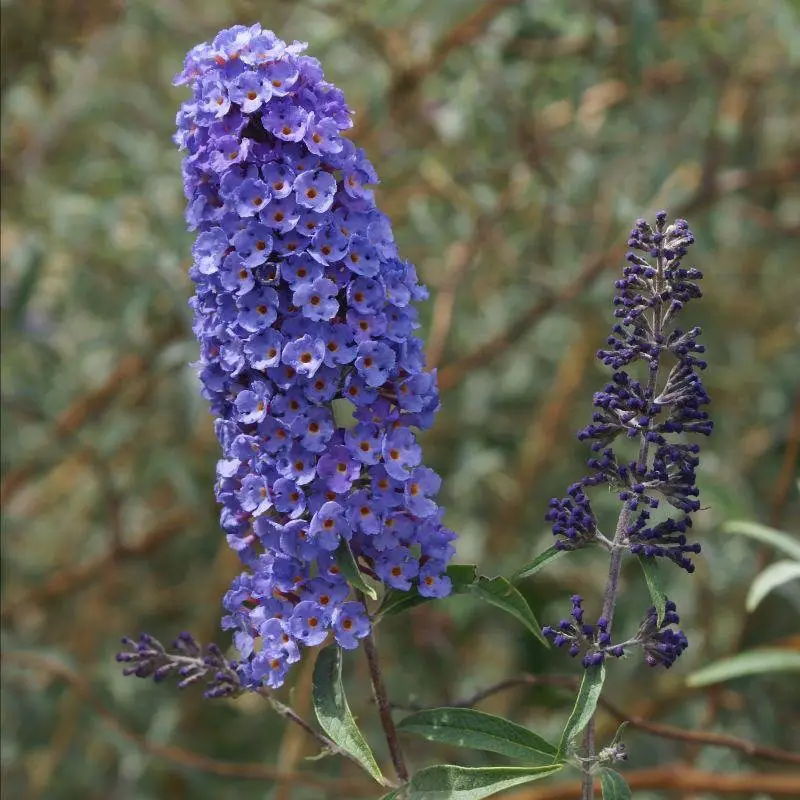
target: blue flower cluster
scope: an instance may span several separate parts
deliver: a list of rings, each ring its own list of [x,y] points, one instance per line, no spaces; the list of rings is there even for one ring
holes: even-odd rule
[[[682,330],[674,322],[687,303],[702,296],[697,282],[704,276],[697,269],[681,264],[694,238],[685,220],[679,219],[668,225],[666,212],[657,213],[655,226],[640,218],[628,237],[629,252],[622,278],[616,282],[615,313],[617,320],[605,348],[596,353],[599,360],[614,371],[610,382],[592,398],[595,409],[591,423],[578,433],[578,439],[591,441],[590,473],[569,487],[567,497],[552,499],[546,518],[551,524],[557,550],[574,550],[599,541],[614,550],[623,549],[638,556],[669,559],[690,573],[695,570],[690,556],[700,552],[700,545],[687,540],[692,523],[691,514],[700,508],[696,480],[699,446],[683,440],[686,434],[710,435],[713,425],[704,407],[710,402],[699,375],[707,366],[701,356],[706,348],[698,342],[700,327]],[[613,488],[623,505],[619,528],[611,539],[602,535],[586,490],[603,483]],[[648,657],[649,662],[670,665],[685,647],[683,633],[658,631],[658,636],[669,641],[670,657]],[[549,632],[555,643],[575,649],[580,636],[572,636],[573,623],[563,623]],[[637,362],[644,363],[644,377],[640,381],[626,369]],[[601,640],[604,632],[600,618],[595,652],[611,652]],[[662,503],[679,511],[678,517],[661,513]],[[626,441],[632,443],[632,458],[620,452]],[[583,625],[572,613],[579,629]]]
[[[446,570],[456,536],[443,526],[436,498],[441,478],[425,465],[413,429],[429,427],[439,406],[435,372],[426,372],[413,303],[428,296],[411,264],[399,259],[389,220],[377,209],[371,188],[378,178],[366,155],[341,134],[353,124],[341,90],[324,80],[319,61],[305,54],[305,43],[287,44],[257,25],[233,27],[191,50],[175,83],[190,85],[193,95],[178,112],[176,143],[188,152],[183,162],[188,226],[198,233],[193,249],[194,330],[202,348],[198,371],[224,454],[217,467],[216,493],[227,538],[247,568],[226,593],[224,627],[235,630],[234,641],[243,659],[238,668],[246,686],[280,686],[303,646],[321,645],[331,632],[340,646],[354,649],[370,629],[369,616],[343,576],[339,559],[349,548],[362,572],[392,588],[440,598],[452,590]]]

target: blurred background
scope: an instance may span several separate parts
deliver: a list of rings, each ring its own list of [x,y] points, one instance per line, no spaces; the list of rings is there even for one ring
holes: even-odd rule
[[[316,750],[300,729],[289,728],[256,697],[206,703],[199,692],[122,678],[114,661],[119,635],[147,630],[168,640],[183,629],[227,645],[219,630],[220,597],[238,567],[219,530],[211,487],[218,446],[190,362],[198,356],[187,307],[190,236],[185,230],[179,156],[171,141],[175,112],[186,91],[170,86],[188,48],[232,24],[259,21],[286,39],[302,39],[358,112],[353,139],[367,150],[381,177],[379,204],[392,218],[402,255],[415,263],[432,296],[422,310],[429,361],[439,367],[443,409],[424,443],[427,461],[443,475],[447,524],[460,533],[458,561],[479,564],[485,574],[509,574],[552,542],[543,517],[548,503],[582,473],[586,449],[573,436],[591,414],[591,394],[607,377],[593,357],[612,324],[611,296],[632,222],[663,207],[689,220],[697,239],[691,261],[705,271],[704,296],[687,314],[705,329],[715,434],[705,446],[699,482],[705,509],[695,522],[705,550],[694,576],[666,568],[667,593],[677,601],[692,647],[670,673],[652,671],[636,658],[613,664],[606,696],[626,714],[681,729],[723,732],[771,747],[800,750],[797,673],[757,674],[695,690],[685,684],[691,672],[733,653],[765,646],[791,651],[800,649],[800,584],[787,584],[747,615],[744,600],[753,577],[779,555],[769,547],[721,531],[732,518],[758,521],[797,535],[800,525],[798,492],[800,247],[800,23],[795,0],[493,0],[128,0],[2,0],[2,58],[3,784],[7,798],[154,798],[311,800],[376,796],[368,781],[343,760],[303,761]],[[379,639],[392,696],[398,704],[455,701],[507,676],[532,672],[541,684],[499,693],[479,705],[555,738],[569,711],[570,685],[580,668],[560,651],[546,652],[512,620],[465,598],[451,598],[381,624]],[[753,774],[782,775],[789,765],[728,749],[657,737],[632,726],[627,735],[636,798],[770,797]],[[559,619],[576,590],[598,604],[607,569],[597,552],[562,560],[520,585],[543,625]],[[366,667],[360,650],[345,660],[351,705],[385,761],[375,710],[365,695]],[[626,573],[617,626],[633,632],[650,599],[634,562]],[[279,695],[309,714],[310,662]],[[442,749],[435,755],[477,765],[502,762],[490,754]],[[428,764],[433,746],[407,739],[410,761]],[[601,741],[609,741],[619,720],[605,710],[600,717]],[[514,798],[555,798],[552,788],[537,784]]]

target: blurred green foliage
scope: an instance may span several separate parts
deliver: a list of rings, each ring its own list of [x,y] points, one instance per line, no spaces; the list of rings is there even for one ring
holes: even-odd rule
[[[187,48],[235,22],[259,21],[285,38],[305,40],[358,112],[353,138],[366,149],[382,177],[378,201],[394,222],[401,253],[414,262],[433,293],[423,312],[429,356],[440,368],[443,410],[425,442],[426,457],[443,475],[448,524],[460,533],[459,561],[480,563],[485,574],[508,574],[550,543],[543,516],[548,501],[581,473],[585,449],[572,435],[590,414],[591,393],[606,377],[593,357],[611,323],[612,285],[632,220],[662,207],[689,218],[698,240],[691,255],[705,273],[705,297],[689,314],[706,332],[715,434],[705,449],[700,479],[705,509],[698,518],[705,553],[694,576],[667,569],[667,590],[679,603],[692,648],[669,674],[654,673],[635,658],[612,666],[607,692],[626,712],[682,727],[726,731],[764,744],[799,749],[796,675],[749,676],[710,690],[684,687],[689,672],[726,655],[760,646],[800,648],[798,585],[786,584],[747,616],[744,599],[753,577],[776,556],[767,547],[720,531],[726,519],[760,520],[796,535],[800,527],[798,495],[800,234],[800,24],[794,0],[753,3],[746,0],[450,0],[436,4],[419,0],[118,0],[3,0],[2,154],[3,644],[3,789],[13,798],[346,798],[360,794],[346,785],[253,780],[258,774],[202,763],[202,757],[306,771],[316,778],[359,779],[352,765],[331,759],[304,765],[314,744],[271,714],[257,697],[204,704],[198,694],[122,678],[113,658],[119,635],[144,629],[167,638],[186,628],[207,640],[218,636],[220,595],[238,568],[219,531],[211,488],[218,449],[190,362],[197,356],[187,309],[190,236],[184,229],[179,155],[169,140],[182,92],[170,86]],[[544,649],[511,620],[466,598],[453,598],[383,622],[378,635],[394,700],[438,704],[520,671],[576,674],[577,665]],[[558,619],[574,590],[597,602],[607,576],[597,553],[562,559],[521,586],[541,621]],[[713,772],[781,769],[737,753],[644,736],[629,730],[630,770],[685,760]],[[499,695],[481,704],[555,738],[569,708],[569,693],[535,686]],[[366,666],[358,652],[344,662],[352,707],[374,743],[378,739],[377,714],[364,693]],[[643,579],[631,562],[617,618],[620,628],[633,629],[649,601]],[[283,694],[308,714],[310,673],[307,665]],[[475,764],[501,763],[492,755],[442,749],[440,755]],[[408,756],[417,766],[430,762],[430,745],[408,739]],[[615,724],[603,716],[600,735],[609,740]]]

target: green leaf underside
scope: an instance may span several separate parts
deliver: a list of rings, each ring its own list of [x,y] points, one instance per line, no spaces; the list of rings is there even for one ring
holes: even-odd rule
[[[544,778],[554,774],[562,769],[563,763],[538,767],[495,767],[473,768],[448,765],[439,765],[426,768],[415,774],[409,783],[406,797],[410,800],[480,800],[512,787]]]
[[[562,758],[571,744],[586,726],[594,713],[601,693],[605,675],[605,663],[595,667],[591,667],[585,670],[574,707],[566,724],[559,745],[557,758]]]
[[[382,775],[370,748],[358,727],[353,717],[346,699],[342,682],[342,650],[334,644],[321,650],[318,654],[313,673],[313,703],[317,719],[322,729],[338,747],[355,758],[374,779],[385,786],[387,781]]]
[[[336,551],[336,561],[348,583],[354,588],[361,591],[371,599],[377,599],[377,593],[374,588],[366,582],[358,567],[357,563],[348,542],[343,539]]]
[[[662,587],[661,577],[657,560],[651,557],[638,556],[638,560],[642,568],[647,586],[654,606],[656,610],[659,625],[663,622],[666,611],[666,597]]]
[[[477,581],[468,588],[470,592],[481,599],[507,612],[519,621],[546,647],[551,647],[549,642],[542,633],[540,625],[522,594],[506,579],[502,577],[489,578],[479,577]]]
[[[399,731],[420,736],[428,740],[456,746],[493,752],[513,758],[526,760],[536,765],[552,765],[557,753],[557,748],[536,734],[524,727],[501,717],[471,709],[446,707],[421,711],[404,718],[397,726]]]
[[[376,615],[375,622],[386,616],[398,614],[404,611],[433,599],[420,595],[415,587],[407,592],[391,589],[387,591]],[[454,594],[462,594],[467,591],[467,587],[475,581],[477,567],[474,565],[450,565],[445,572],[451,580]]]
[[[618,771],[605,767],[600,770],[599,775],[601,783],[602,800],[629,800],[632,796],[631,791],[624,777]]]
[[[553,545],[539,555],[531,562],[520,569],[512,577],[512,581],[516,582],[522,579],[529,577],[542,569],[565,554],[568,551],[556,549]]]
[[[800,672],[800,652],[773,648],[766,648],[745,652],[723,659],[705,667],[690,675],[686,684],[691,687],[698,687],[710,685],[745,676],[787,671],[792,672]]]
[[[800,561],[800,541],[795,537],[787,533],[757,523],[740,520],[729,522],[723,526],[723,530],[728,533],[742,535],[768,545],[782,552],[794,560]]]
[[[754,611],[765,597],[773,591],[791,580],[800,579],[800,563],[788,560],[782,560],[767,567],[755,578],[748,592],[746,603],[746,610],[750,612]]]

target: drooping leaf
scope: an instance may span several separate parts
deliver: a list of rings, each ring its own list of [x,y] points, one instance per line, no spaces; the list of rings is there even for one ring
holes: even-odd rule
[[[603,800],[629,800],[632,796],[631,791],[624,777],[619,772],[604,766],[599,772]]]
[[[370,748],[353,717],[345,696],[342,680],[342,650],[334,644],[321,650],[318,654],[314,669],[312,695],[317,720],[324,731],[337,746],[355,758],[374,779],[383,785],[387,785]]]
[[[800,563],[788,560],[782,560],[767,567],[756,577],[750,587],[746,601],[746,608],[748,612],[754,611],[764,598],[771,592],[790,581],[800,579]]]
[[[552,764],[557,754],[557,748],[541,737],[524,727],[501,717],[471,709],[445,707],[425,710],[406,717],[397,726],[400,731],[420,736],[430,741],[435,741],[457,746],[494,752],[513,758],[526,760],[535,765]]]
[[[336,561],[343,575],[351,586],[361,591],[371,599],[377,599],[377,592],[371,585],[367,583],[359,569],[354,556],[347,541],[343,539],[336,552]]]
[[[563,731],[557,754],[558,759],[563,757],[574,740],[584,729],[595,712],[605,678],[605,663],[598,666],[590,667],[585,670],[573,709]]]
[[[800,561],[800,541],[789,534],[758,523],[741,520],[729,522],[723,526],[723,530],[728,533],[742,535],[768,545],[777,549],[794,560]]]
[[[489,578],[479,577],[477,581],[468,587],[470,592],[481,599],[505,611],[513,616],[519,621],[541,642],[547,647],[551,645],[542,633],[540,625],[522,594],[506,579],[502,577]]]
[[[524,566],[512,576],[512,581],[515,583],[534,574],[548,565],[566,553],[567,551],[558,549],[554,546],[552,546],[540,554],[532,561]]]
[[[662,587],[661,576],[659,570],[659,565],[656,559],[652,557],[639,556],[638,560],[642,568],[647,586],[654,606],[656,610],[659,625],[663,622],[666,611],[666,597]]]
[[[391,589],[387,591],[376,615],[374,621],[378,621],[384,617],[394,615],[433,599],[420,595],[416,587],[407,592]],[[474,582],[476,575],[476,565],[459,565],[449,565],[446,573],[451,580],[454,594],[460,594],[465,592],[468,586]]]
[[[551,776],[563,768],[563,764],[535,767],[491,767],[473,768],[450,765],[438,765],[426,768],[415,774],[409,783],[407,794],[408,800],[480,800],[512,787]]]
[[[793,672],[800,672],[800,652],[773,648],[766,648],[740,653],[731,657],[722,659],[707,666],[690,675],[687,681],[687,685],[694,687],[706,686],[744,676],[788,671]]]

